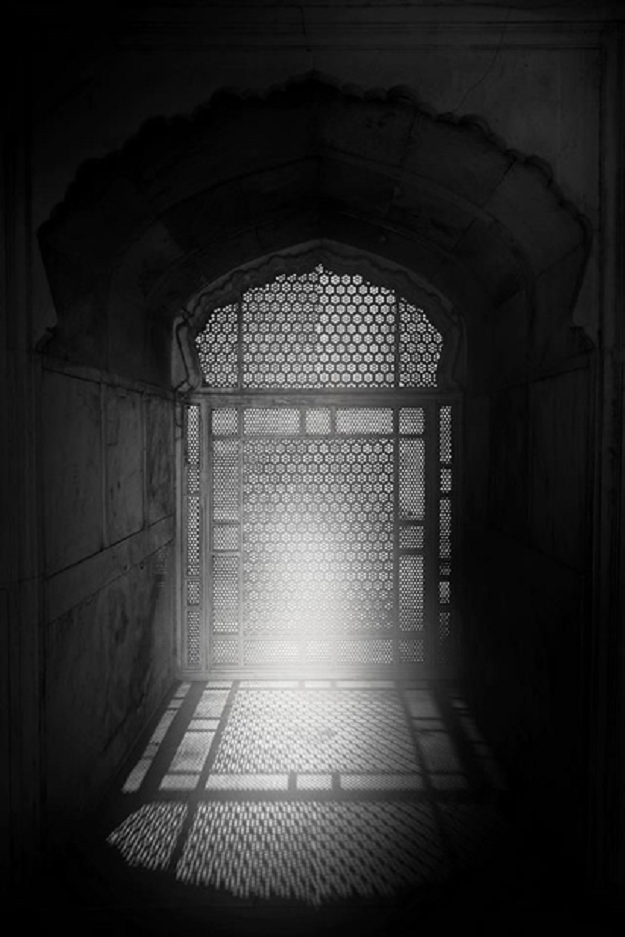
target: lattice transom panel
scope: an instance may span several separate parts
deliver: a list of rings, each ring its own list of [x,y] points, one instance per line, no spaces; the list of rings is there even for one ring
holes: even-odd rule
[[[435,387],[443,338],[423,310],[402,299],[389,289],[367,281],[358,273],[337,273],[321,265],[306,273],[280,275],[266,285],[249,289],[243,293],[238,302],[212,310],[207,324],[196,338],[196,346],[206,385],[216,388],[345,388],[370,389],[394,387]]]

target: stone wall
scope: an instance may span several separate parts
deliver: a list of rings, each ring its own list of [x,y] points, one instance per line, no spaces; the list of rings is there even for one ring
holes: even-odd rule
[[[506,765],[521,808],[577,848],[582,837],[588,697],[588,607],[592,570],[591,560],[593,437],[596,353],[582,333],[560,318],[557,309],[558,269],[538,279],[533,304],[519,294],[502,305],[474,338],[483,346],[478,358],[482,369],[469,368],[470,382],[464,407],[463,506],[461,510],[462,568],[460,655],[463,675],[483,728]],[[540,291],[548,280],[549,295]]]
[[[43,460],[46,623],[45,628],[45,673],[47,796],[51,835],[61,839],[81,815],[95,804],[169,686],[174,669],[174,470],[173,401],[168,393],[104,372],[78,368],[47,356],[43,374]]]

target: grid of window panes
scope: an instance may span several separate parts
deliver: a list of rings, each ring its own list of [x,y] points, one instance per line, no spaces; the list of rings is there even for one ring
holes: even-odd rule
[[[452,404],[437,389],[443,338],[423,309],[358,273],[337,272],[321,263],[308,272],[284,273],[213,310],[195,342],[205,388],[185,410],[183,666],[190,670],[298,665],[351,667],[411,665],[450,659],[452,628]]]
[[[278,405],[249,406],[232,403],[211,410],[209,440],[211,513],[208,611],[211,667],[260,667],[277,664],[312,665],[393,665],[425,662],[427,643],[425,557],[427,524],[438,525],[436,515],[443,498],[426,507],[426,456],[430,444],[437,464],[436,442],[426,443],[427,410],[435,420],[438,411],[434,400],[421,406],[382,407]],[[432,633],[429,646],[440,637]]]
[[[239,301],[213,310],[208,322],[195,339],[205,386],[227,389],[326,389],[435,388],[443,338],[422,309],[396,296],[391,290],[367,281],[358,273],[337,273],[320,264],[308,273],[281,274],[268,284],[248,289]]]

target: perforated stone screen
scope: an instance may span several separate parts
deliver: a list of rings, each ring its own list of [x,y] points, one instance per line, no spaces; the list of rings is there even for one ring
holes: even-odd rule
[[[183,651],[187,670],[340,672],[415,666],[449,659],[452,636],[453,468],[452,403],[436,387],[443,338],[422,309],[356,273],[337,273],[320,264],[307,273],[281,274],[265,285],[247,289],[238,300],[215,310],[195,340],[206,384],[186,411],[184,514],[185,531]]]
[[[266,285],[248,289],[239,301],[213,310],[205,327],[196,337],[196,346],[206,387],[223,388],[304,389],[336,388],[367,389],[401,387],[435,387],[443,338],[422,309],[398,297],[389,289],[366,281],[359,273],[336,273],[320,264],[308,273],[282,274]]]
[[[202,511],[199,496],[187,489],[187,662],[198,667],[201,657],[210,668],[324,667],[352,669],[424,663],[433,656],[446,660],[451,631],[452,494],[451,489],[451,407],[430,399],[421,406],[346,406],[330,401],[325,407],[266,396],[258,405],[243,403],[234,395],[220,402],[208,397],[201,417],[193,410],[187,423],[192,440],[188,448],[187,477],[202,464],[194,439],[201,424],[207,483]],[[200,535],[200,517],[208,521]]]

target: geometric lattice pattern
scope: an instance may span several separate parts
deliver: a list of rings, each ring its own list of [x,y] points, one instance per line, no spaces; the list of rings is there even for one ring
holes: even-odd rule
[[[212,412],[212,432],[214,436],[223,435],[231,435],[237,433],[238,425],[238,411],[234,408],[221,408]]]
[[[319,690],[304,692],[296,690],[239,690],[235,698],[230,718],[222,737],[213,767],[214,772],[237,773],[284,771],[414,771],[416,766],[415,748],[400,703],[395,694],[350,690]]]
[[[214,310],[205,328],[196,336],[196,346],[206,385],[216,388],[274,389],[347,388],[369,389],[395,387],[436,387],[442,337],[428,319],[424,311],[397,297],[389,289],[367,282],[358,274],[336,273],[319,264],[314,270],[303,274],[280,275],[264,286],[248,289],[238,303]]]
[[[336,427],[337,433],[356,434],[360,433],[367,434],[373,434],[377,433],[386,434],[393,433],[393,411],[389,408],[369,408],[359,407],[346,409],[337,408],[336,417]]]
[[[423,408],[401,408],[399,412],[399,428],[400,434],[415,434],[419,435],[423,434],[425,426],[425,416]]]
[[[444,852],[431,810],[427,805],[407,803],[253,803],[235,804],[218,802],[200,804],[176,871],[176,879],[186,883],[224,889],[240,898],[290,899],[318,906],[340,898],[386,896],[410,891],[440,877],[445,868]],[[235,850],[232,841],[233,822],[240,831]],[[214,845],[206,851],[206,842]]]
[[[341,663],[356,664],[393,664],[393,644],[390,639],[380,640],[361,639],[357,641],[337,641],[337,661]]]
[[[216,522],[236,521],[239,516],[239,478],[238,474],[239,444],[236,440],[227,440],[217,439],[213,441],[212,454],[212,515]]]
[[[425,642],[423,638],[419,638],[412,640],[399,640],[399,658],[401,662],[421,663],[425,661]]]
[[[424,482],[425,468],[425,439],[401,439],[400,444],[400,510],[401,518],[405,520],[422,520],[425,512],[425,486]]]
[[[401,323],[400,340],[400,387],[436,386],[436,372],[441,349],[442,337],[433,327],[426,317],[424,312],[402,301],[400,305],[400,319]]]
[[[235,555],[218,555],[213,555],[211,572],[213,607],[213,628],[215,632],[234,632],[238,631],[239,609],[238,599],[239,595],[238,583],[239,575],[239,558]]]
[[[236,665],[238,662],[239,649],[238,648],[238,641],[234,639],[228,638],[215,637],[213,641],[212,648],[213,659],[216,664],[221,664]]]
[[[390,629],[393,621],[393,445],[391,440],[323,440],[282,440],[270,446],[246,441],[243,460],[244,519],[243,528],[244,558],[244,634],[347,632]]]
[[[190,466],[199,464],[200,458],[200,408],[196,405],[190,405],[186,411],[187,418],[186,433],[186,448],[187,462]]]
[[[423,393],[437,389],[443,339],[424,309],[358,273],[339,272],[320,263],[306,272],[283,273],[266,284],[245,289],[237,300],[214,310],[194,341],[209,398],[186,406],[185,468],[184,657],[189,669],[283,666],[353,669],[447,660],[451,637],[452,463],[452,408]]]
[[[143,806],[137,811],[129,816],[107,839],[110,844],[117,847],[121,853],[131,865],[138,866],[153,870],[161,870],[166,868],[170,860],[188,808],[181,803],[151,803]]]
[[[423,630],[424,625],[424,595],[423,554],[408,554],[400,557],[399,573],[400,577],[400,630],[405,631]]]
[[[185,409],[186,424],[185,443],[184,508],[185,514],[185,553],[184,568],[186,575],[184,594],[187,606],[184,614],[185,626],[185,640],[184,657],[186,666],[190,669],[200,669],[202,662],[201,622],[201,610],[199,606],[201,593],[202,555],[201,540],[202,536],[201,515],[200,470],[202,454],[201,431],[201,407],[193,403]]]
[[[462,698],[420,685],[410,688],[388,681],[249,681],[185,684],[176,691],[123,786],[122,802],[113,806],[107,841],[129,865],[160,872],[159,887],[188,885],[220,900],[289,901],[320,908],[341,900],[355,903],[413,898],[433,885],[443,886],[457,873],[465,875],[495,853],[508,828],[494,797],[505,788],[496,765]],[[120,822],[121,806],[128,805]]]
[[[451,443],[446,439],[429,439],[425,429],[440,419],[451,433],[451,407],[428,403],[419,407],[385,406],[290,406],[282,400],[269,406],[250,406],[235,399],[223,407],[217,406],[207,413],[210,443],[209,608],[210,634],[210,665],[242,667],[344,665],[348,671],[359,666],[424,663],[427,649],[450,637],[451,463]],[[431,588],[430,606],[426,593],[426,549],[428,529],[438,539],[441,580]],[[199,498],[188,495],[189,559],[197,573],[199,562]],[[441,490],[433,507],[426,506],[426,458],[437,460]],[[426,606],[434,611],[439,603],[438,634],[409,641],[406,633],[427,630]],[[189,597],[200,593],[190,588]]]
[[[189,405],[186,409],[184,607],[186,665],[190,670],[212,667],[322,666],[353,668],[449,660],[452,635],[452,406],[431,400],[418,407],[395,405],[343,406],[333,400],[325,407],[266,396],[271,405],[255,406],[229,395],[222,406]],[[209,427],[208,472],[202,473],[204,426]],[[429,551],[437,544],[438,578]],[[200,477],[208,477],[207,493],[200,490]],[[426,490],[432,492],[433,504],[426,504]],[[205,574],[209,589],[203,606]],[[208,563],[203,559],[204,543],[208,550]],[[418,639],[409,632],[426,632]],[[209,525],[202,527],[206,510]]]
[[[237,383],[238,339],[238,308],[235,304],[214,310],[210,321],[202,332],[196,337],[196,345],[202,369],[206,382],[213,387],[234,387]]]
[[[187,654],[187,665],[191,667],[199,667],[201,662],[200,614],[198,609],[188,609],[186,614]]]
[[[400,548],[408,550],[422,550],[424,546],[424,529],[422,525],[417,526],[413,525],[409,526],[400,526]]]
[[[244,412],[244,435],[271,435],[294,434],[299,433],[300,419],[298,410],[283,407],[277,408],[247,408]]]
[[[198,496],[188,496],[187,503],[187,571],[189,576],[199,576],[200,568],[199,564],[200,548],[200,501]]]
[[[439,447],[441,463],[446,464],[451,463],[452,457],[452,409],[449,405],[440,407],[439,418]]]
[[[451,637],[451,568],[452,546],[452,455],[453,448],[452,423],[452,407],[448,405],[439,406],[438,420],[439,442],[439,568],[440,575],[439,586],[438,640],[438,655],[440,660],[447,661],[450,655]]]

